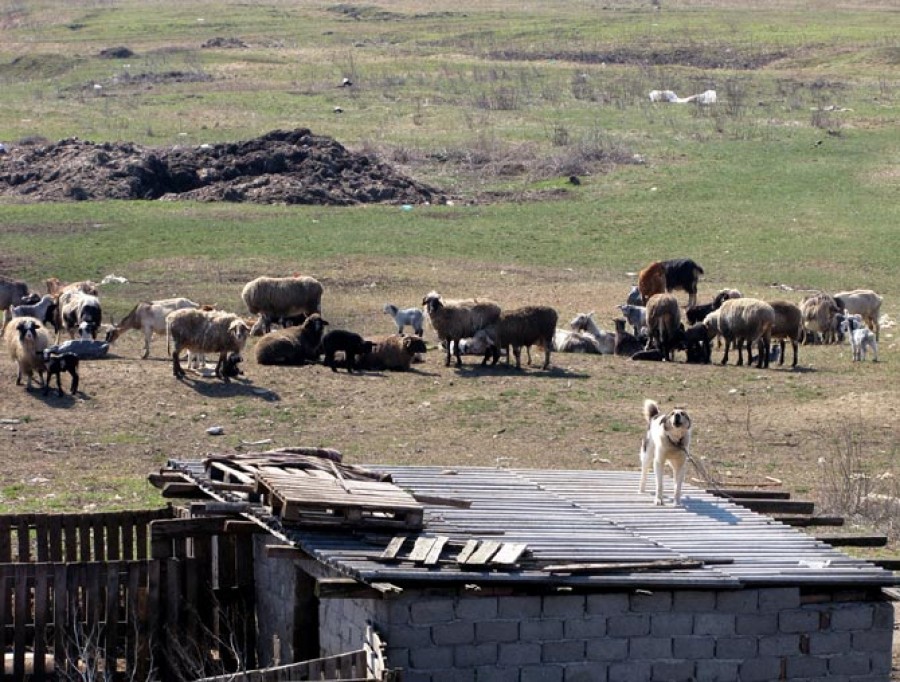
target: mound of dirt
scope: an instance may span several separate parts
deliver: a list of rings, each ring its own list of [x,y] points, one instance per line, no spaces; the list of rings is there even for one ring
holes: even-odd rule
[[[392,167],[364,155],[351,152],[331,138],[312,134],[308,129],[276,130],[255,139],[232,143],[206,144],[195,147],[149,148],[129,143],[94,143],[72,138],[41,146],[11,145],[6,155],[0,155],[0,196],[13,197],[26,202],[116,199],[153,199],[332,205],[349,205],[365,203],[389,203],[406,204],[443,203],[448,198],[441,191],[417,182],[395,171]]]

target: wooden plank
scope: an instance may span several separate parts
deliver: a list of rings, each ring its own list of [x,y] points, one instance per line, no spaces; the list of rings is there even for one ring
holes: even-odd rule
[[[402,535],[398,535],[391,539],[388,545],[380,556],[381,560],[386,561],[395,559],[406,541],[408,536]]]
[[[545,566],[540,570],[550,573],[562,573],[575,575],[646,571],[661,571],[694,569],[703,567],[703,562],[691,560],[661,560],[646,562],[612,562],[554,565]]]
[[[33,652],[33,670],[35,675],[39,677],[44,674],[46,661],[47,623],[51,577],[53,570],[52,565],[44,564],[37,567],[34,585],[34,629]]]
[[[200,517],[154,520],[149,525],[151,538],[155,540],[191,537],[200,534],[220,534],[224,532],[227,517],[219,516],[205,516]]]
[[[816,535],[815,538],[820,541],[835,547],[843,546],[862,547],[883,547],[887,545],[888,539],[886,536],[876,535]]]
[[[868,560],[875,565],[890,571],[900,571],[900,558],[877,558]]]
[[[471,501],[428,494],[414,493],[411,495],[418,503],[463,509],[467,509],[471,508]]]
[[[134,535],[134,529],[138,522],[135,514],[127,514],[123,516],[123,521],[120,529],[121,533],[122,553],[122,559],[129,561],[134,560],[135,556]]]
[[[27,577],[26,566],[20,564],[16,567],[14,607],[13,666],[14,677],[19,680],[25,680],[25,657],[27,641],[26,636],[31,620],[29,616],[29,602],[28,593],[31,581]]]
[[[10,644],[7,640],[6,633],[12,624],[11,615],[12,597],[10,591],[10,584],[14,578],[14,574],[10,571],[15,569],[11,564],[6,563],[0,567],[0,651],[5,652]],[[0,675],[7,675],[5,656],[0,656]]]
[[[436,537],[423,562],[424,566],[433,566],[437,564],[444,547],[450,538],[443,536]]]
[[[423,562],[427,556],[436,540],[436,538],[423,536],[416,538],[414,546],[408,558],[410,561],[417,562]]]
[[[54,572],[53,579],[53,646],[54,666],[57,671],[63,669],[66,653],[66,638],[71,629],[68,623],[67,607],[70,600],[67,585],[67,570],[65,564],[56,564],[53,568]]]
[[[29,522],[25,517],[21,517],[15,524],[17,537],[18,555],[17,561],[22,563],[32,561],[30,543],[30,539]]]
[[[786,500],[763,499],[743,498],[731,498],[729,501],[758,513],[771,514],[814,514],[814,503],[808,501]]]
[[[105,524],[101,516],[94,514],[91,518],[91,522],[93,545],[92,561],[103,561],[106,559],[105,554],[105,540],[104,536]]]
[[[349,598],[370,599],[376,599],[383,596],[381,592],[364,583],[351,578],[317,578],[315,586],[315,596],[320,599],[345,599]]]
[[[63,560],[63,546],[62,542],[63,532],[63,515],[59,514],[53,514],[49,520],[49,531],[48,535],[49,549],[49,561],[56,562]]]
[[[527,543],[502,543],[500,549],[491,560],[490,564],[507,565],[512,565],[517,563],[522,554],[527,550]]]
[[[120,528],[123,519],[121,515],[117,514],[116,515],[107,517],[104,526],[106,537],[106,541],[105,545],[106,551],[105,561],[117,561],[121,558],[120,547]]]
[[[479,540],[471,539],[467,541],[457,557],[456,562],[464,565],[480,544]]]
[[[728,498],[737,498],[752,499],[756,498],[767,499],[776,499],[787,500],[791,498],[791,493],[787,491],[759,490],[733,489],[722,489],[724,488],[712,489],[707,488],[705,492],[719,497]]]
[[[466,566],[477,565],[486,565],[497,551],[499,550],[501,543],[497,541],[490,540],[486,540],[481,542],[480,546],[472,553],[464,563]]]
[[[36,520],[34,527],[35,549],[35,554],[37,562],[44,563],[50,561],[49,520],[46,515],[39,515]]]
[[[0,563],[8,563],[12,562],[11,545],[12,524],[9,516],[3,515],[0,519]]]
[[[104,565],[106,575],[105,588],[105,608],[104,626],[101,631],[104,649],[104,669],[108,671],[115,671],[117,667],[117,653],[119,646],[119,630],[120,566],[118,562],[109,562]]]
[[[826,517],[828,516],[816,517],[788,516],[775,516],[774,520],[781,523],[794,527],[832,526],[837,527],[845,525],[843,517]]]

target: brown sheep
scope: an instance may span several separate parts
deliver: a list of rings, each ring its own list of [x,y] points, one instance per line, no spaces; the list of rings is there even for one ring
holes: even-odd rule
[[[784,364],[786,340],[790,340],[793,350],[793,357],[792,368],[797,366],[799,341],[803,338],[802,318],[800,308],[795,304],[782,300],[778,300],[769,302],[775,313],[771,337],[780,340],[780,347],[779,366]]]
[[[666,271],[663,262],[654,262],[639,272],[638,279],[638,287],[644,306],[653,295],[666,293]]]
[[[431,324],[438,336],[439,340],[446,343],[446,366],[450,365],[452,351],[455,355],[457,368],[462,365],[459,343],[462,339],[472,337],[480,330],[492,326],[499,320],[501,312],[500,306],[494,302],[486,299],[444,300],[438,292],[432,291],[425,296],[422,303],[428,315]]]
[[[674,352],[678,346],[679,332],[681,321],[679,305],[675,295],[666,293],[654,294],[648,301],[646,307],[647,323],[649,338],[647,348],[653,345],[660,350],[664,358],[670,361],[674,360]]]
[[[417,336],[410,336],[399,334],[373,337],[365,339],[375,344],[372,351],[360,358],[360,368],[374,370],[405,371],[409,369],[417,354],[424,353],[428,350],[423,339]]]
[[[801,313],[804,330],[813,334],[820,334],[824,344],[835,342],[838,323],[838,315],[841,310],[833,296],[823,292],[807,297],[799,305]],[[804,339],[805,344],[808,339]]]
[[[557,310],[547,306],[525,306],[512,310],[502,312],[496,326],[493,334],[488,333],[495,338],[496,342],[486,355],[482,364],[486,364],[489,354],[493,355],[492,365],[496,365],[502,348],[507,349],[507,364],[510,364],[509,347],[516,360],[516,368],[521,369],[521,351],[523,347],[528,348],[533,345],[541,346],[544,350],[545,358],[542,368],[546,370],[549,366],[558,317]],[[530,350],[528,353],[530,365]]]
[[[301,325],[280,330],[264,335],[257,344],[255,348],[256,362],[261,365],[305,365],[318,361],[321,351],[321,343],[327,321],[323,320],[318,313],[313,313]]]
[[[740,298],[726,300],[719,309],[709,314],[703,322],[711,338],[720,333],[726,340],[722,365],[727,364],[729,351],[732,343],[737,347],[739,358],[736,365],[743,365],[743,357],[742,348],[745,343],[748,351],[748,367],[752,362],[752,345],[757,342],[759,353],[757,368],[768,367],[771,336],[775,315],[774,309],[766,302],[752,298]]]

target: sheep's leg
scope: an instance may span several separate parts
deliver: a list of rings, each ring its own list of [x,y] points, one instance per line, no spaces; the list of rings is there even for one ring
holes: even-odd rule
[[[178,379],[183,379],[185,376],[185,372],[181,366],[179,355],[181,351],[177,349],[172,352],[173,370],[173,375]]]
[[[550,363],[552,344],[547,342],[544,350],[545,358],[543,368],[545,370],[549,369]]]
[[[521,369],[521,350],[522,350],[521,346],[512,346],[512,352],[515,357],[516,363],[516,369]],[[510,365],[510,359],[508,353],[507,360],[507,364]]]
[[[223,370],[226,363],[227,355],[227,351],[221,351],[215,369],[215,376],[221,379],[225,383],[230,383],[230,379],[224,374]]]
[[[144,328],[144,347],[143,352],[141,358],[145,359],[149,356],[150,352],[150,345],[153,332],[152,328]]]
[[[462,364],[460,346],[461,339],[455,339],[454,348],[456,360],[456,366],[461,368]],[[450,363],[449,358],[449,350],[448,352],[448,356],[447,367]]]
[[[725,336],[725,344],[723,357],[721,361],[721,365],[726,365],[728,361],[730,346],[731,348],[731,340],[729,336]]]
[[[451,350],[455,343],[453,339],[447,337],[446,342],[446,359],[445,366],[449,367],[451,363]],[[458,347],[456,350],[458,356]]]

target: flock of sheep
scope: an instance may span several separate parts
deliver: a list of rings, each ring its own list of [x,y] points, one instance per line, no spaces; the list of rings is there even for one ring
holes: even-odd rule
[[[47,295],[32,294],[25,283],[0,275],[0,304],[6,321],[3,337],[17,368],[17,384],[27,377],[29,389],[35,372],[46,390],[54,373],[61,393],[60,372],[72,373],[72,393],[78,388],[77,361],[98,346],[108,347],[129,329],[144,333],[143,359],[149,356],[152,335],[165,335],[174,377],[186,376],[180,360],[185,350],[193,358],[216,355],[215,375],[225,381],[240,373],[239,364],[249,336],[262,335],[254,350],[258,365],[303,365],[322,361],[332,369],[406,370],[427,351],[423,338],[425,317],[438,336],[448,367],[454,357],[459,367],[463,354],[478,354],[495,365],[503,352],[520,367],[523,347],[531,364],[531,346],[544,350],[543,369],[549,368],[552,351],[612,354],[639,360],[674,360],[676,351],[685,351],[687,362],[710,363],[713,338],[724,338],[723,364],[727,363],[732,344],[737,348],[739,366],[746,347],[749,365],[756,359],[757,367],[768,367],[773,340],[780,342],[780,364],[784,363],[786,341],[793,346],[793,367],[798,363],[798,344],[815,338],[827,343],[849,335],[854,360],[863,360],[870,349],[876,361],[881,297],[869,289],[809,296],[798,304],[783,300],[767,301],[744,297],[734,289],[721,290],[710,303],[697,304],[698,281],[704,270],[690,258],[655,262],[643,269],[621,309],[614,333],[601,330],[590,313],[576,315],[567,329],[558,328],[559,313],[552,307],[535,305],[506,310],[489,299],[448,300],[433,290],[424,297],[421,309],[385,305],[384,310],[397,324],[397,334],[367,338],[346,329],[325,330],[329,324],[322,316],[323,285],[311,276],[259,277],[245,284],[241,299],[255,319],[203,306],[183,297],[138,303],[118,324],[109,326],[103,341],[96,341],[103,317],[96,285],[88,281],[64,285],[54,278],[47,281]],[[679,289],[688,292],[688,304],[684,312],[672,292]],[[58,337],[64,330],[72,340],[52,346],[51,326]],[[403,335],[408,325],[416,335]]]

